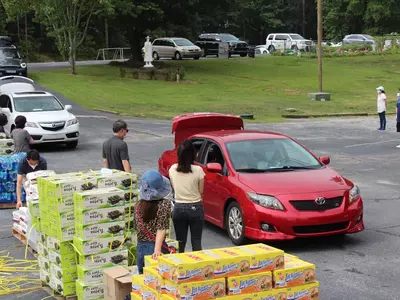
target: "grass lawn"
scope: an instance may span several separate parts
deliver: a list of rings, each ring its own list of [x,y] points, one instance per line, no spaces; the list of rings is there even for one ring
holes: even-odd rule
[[[90,109],[104,109],[118,112],[124,115],[161,118],[170,118],[178,114],[196,111],[210,111],[237,114],[254,113],[257,121],[280,121],[286,108],[296,108],[298,114],[311,113],[376,112],[376,87],[382,85],[386,87],[389,103],[389,111],[394,111],[397,90],[400,86],[400,78],[396,79],[400,74],[400,55],[385,55],[332,58],[324,60],[324,91],[332,93],[332,101],[328,102],[310,101],[306,94],[317,90],[317,64],[315,59],[292,57],[278,57],[236,58],[228,60],[208,59],[167,62],[171,65],[183,65],[186,71],[185,81],[180,83],[159,81],[133,80],[128,73],[125,79],[120,77],[118,67],[102,66],[79,67],[77,76],[69,74],[69,70],[31,72],[32,78],[47,87],[61,93],[72,100]]]

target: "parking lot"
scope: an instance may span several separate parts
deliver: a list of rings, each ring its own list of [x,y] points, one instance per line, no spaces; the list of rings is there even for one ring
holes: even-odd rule
[[[400,246],[400,222],[397,214],[400,209],[400,190],[397,180],[397,170],[400,160],[400,150],[395,147],[400,141],[400,135],[395,132],[395,119],[389,119],[389,127],[386,132],[376,131],[378,118],[360,118],[356,119],[310,120],[299,120],[276,124],[247,124],[247,128],[282,132],[296,138],[317,155],[330,155],[333,168],[359,185],[365,202],[365,212],[364,217],[366,228],[364,232],[352,236],[309,239],[274,244],[284,250],[316,264],[318,277],[322,287],[322,300],[366,299],[377,300],[395,299],[400,292],[397,277],[400,260],[397,251]],[[43,147],[39,149],[48,161],[49,168],[59,173],[66,172],[102,168],[101,143],[112,134],[111,125],[115,116],[93,112],[74,106],[73,112],[79,117],[82,132],[80,144],[75,151],[66,151],[63,147],[55,148]],[[157,167],[157,160],[163,151],[173,147],[170,121],[124,118],[128,123],[130,131],[127,139],[134,171],[140,173],[148,169]],[[11,249],[11,253],[17,257],[22,258],[24,249],[11,235],[11,210],[1,212],[0,223],[0,250]],[[204,248],[210,248],[232,245],[225,232],[211,225],[207,225],[204,234]],[[0,299],[41,299],[46,296],[43,292],[37,292],[21,297],[16,296],[0,297]],[[65,104],[71,104],[68,100],[61,98]]]

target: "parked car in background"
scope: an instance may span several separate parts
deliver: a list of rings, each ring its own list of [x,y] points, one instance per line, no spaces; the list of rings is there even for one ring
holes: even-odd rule
[[[6,131],[10,132],[15,128],[14,120],[19,115],[25,116],[27,120],[26,129],[32,137],[34,144],[53,143],[65,143],[69,149],[77,147],[80,134],[79,123],[76,117],[69,111],[72,109],[71,105],[64,105],[52,94],[48,92],[35,90],[34,83],[31,79],[18,76],[6,76],[0,78],[0,111],[7,115],[9,122],[5,127]],[[29,82],[15,82],[14,79],[20,80],[24,79]]]
[[[159,38],[154,40],[152,45],[153,47],[153,59],[157,60],[161,58],[171,58],[175,59],[180,60],[184,58],[189,58],[198,59],[202,56],[202,52],[200,48],[187,39],[176,37],[171,38]]]
[[[283,50],[290,49],[294,51],[300,50],[303,51],[310,51],[312,45],[312,41],[306,39],[299,34],[291,33],[272,33],[267,36],[266,43],[267,49],[271,52],[278,50]]]
[[[23,76],[27,77],[28,73],[27,69],[27,65],[24,59],[18,51],[16,46],[12,44],[8,44],[9,40],[2,40],[0,37],[0,76],[11,75],[16,75]]]
[[[372,36],[365,34],[349,34],[351,35],[346,35],[343,40],[343,44],[363,44],[374,45],[375,43],[375,42]]]
[[[261,55],[262,54],[267,55],[265,54],[270,54],[270,53],[266,45],[259,45],[255,46],[255,54]]]
[[[205,173],[203,200],[205,219],[209,222],[226,230],[234,244],[243,244],[247,238],[255,240],[289,240],[297,238],[355,233],[364,230],[363,213],[363,202],[359,188],[355,184],[327,166],[331,162],[329,157],[317,157],[294,139],[279,133],[260,131],[245,130],[243,120],[236,116],[213,113],[193,113],[174,117],[172,131],[175,135],[175,149],[164,152],[159,160],[159,170],[164,176],[168,176],[170,167],[177,162],[177,148],[182,140],[191,139],[197,152],[195,164],[201,166]]]
[[[206,56],[210,55],[214,55],[218,56],[219,49],[219,45],[222,41],[229,44],[229,55],[239,55],[243,57],[247,56],[249,47],[247,42],[241,40],[235,36],[230,34],[222,33],[205,33],[200,35],[198,41],[194,43],[203,50],[203,55]]]

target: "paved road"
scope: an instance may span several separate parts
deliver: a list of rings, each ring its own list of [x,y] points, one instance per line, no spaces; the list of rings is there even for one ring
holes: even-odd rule
[[[322,287],[322,299],[327,300],[378,300],[397,299],[400,292],[398,281],[400,258],[398,251],[400,247],[400,222],[398,215],[400,208],[400,188],[397,181],[397,171],[400,160],[400,150],[394,147],[400,142],[400,135],[394,132],[394,119],[390,119],[388,132],[376,132],[377,122],[376,118],[359,118],[359,119],[300,121],[275,124],[250,124],[248,128],[279,131],[293,136],[318,155],[330,155],[332,159],[332,167],[354,181],[360,186],[365,202],[365,216],[366,230],[362,233],[341,238],[327,238],[309,239],[275,244],[288,252],[297,255],[316,264]],[[61,147],[54,149],[45,148],[41,149],[51,168],[60,173],[70,171],[97,169],[101,167],[100,151],[102,142],[111,134],[110,128],[114,117],[92,113],[78,106],[74,106],[75,113],[79,116],[82,128],[81,143],[76,151],[67,151]],[[126,119],[130,129],[128,143],[135,171],[141,173],[147,169],[157,167],[157,159],[165,149],[170,149],[173,145],[170,122],[166,121],[135,119]],[[10,235],[11,224],[10,219],[11,211],[0,211],[0,249],[12,249],[16,256],[22,257],[22,248]],[[204,234],[204,246],[208,248],[232,245],[224,232],[212,225],[207,225]],[[10,297],[1,299],[43,299],[39,293],[20,298]],[[64,103],[69,104],[68,100],[64,99]]]

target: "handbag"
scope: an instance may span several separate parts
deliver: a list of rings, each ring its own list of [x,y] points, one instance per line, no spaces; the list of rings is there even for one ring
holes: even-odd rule
[[[143,229],[147,237],[153,241],[156,242],[156,237],[148,231],[139,213],[139,209],[141,207],[138,207],[138,209],[135,210],[136,216],[137,220],[138,219],[142,229]],[[171,254],[175,253],[178,251],[174,248],[169,248],[165,242],[164,240],[161,246],[165,249]]]

